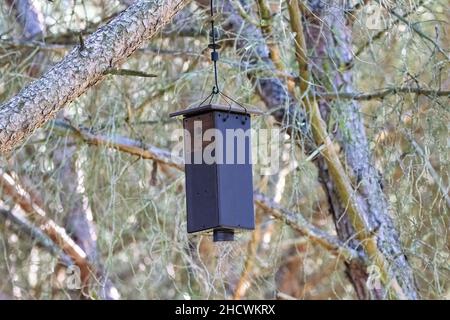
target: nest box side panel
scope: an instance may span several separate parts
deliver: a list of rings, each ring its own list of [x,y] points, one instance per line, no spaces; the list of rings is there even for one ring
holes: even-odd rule
[[[219,223],[221,227],[225,227],[243,229],[254,229],[253,179],[252,174],[251,155],[250,116],[243,114],[237,114],[225,112],[215,112],[215,123],[216,128],[223,132],[223,143],[224,163],[217,165],[218,180],[219,210]],[[233,155],[229,154],[230,150],[227,149],[227,143],[230,139],[234,140],[233,147]],[[227,135],[227,128],[234,132],[233,137]],[[232,162],[225,160],[233,158]]]
[[[190,159],[190,164],[186,163],[185,168],[186,197],[187,209],[187,227],[188,233],[196,232],[210,229],[218,226],[219,222],[218,213],[217,176],[217,166],[214,164],[205,164],[201,156],[204,148],[207,143],[202,142],[202,137],[205,130],[213,128],[214,124],[211,112],[206,114],[197,115],[184,119],[184,127],[190,134],[190,139],[185,139],[185,155],[186,159]],[[201,163],[195,163],[196,159],[201,159]],[[198,125],[201,122],[201,130]],[[194,139],[200,139],[196,143]],[[193,132],[195,128],[198,132]],[[196,121],[197,127],[194,125]]]

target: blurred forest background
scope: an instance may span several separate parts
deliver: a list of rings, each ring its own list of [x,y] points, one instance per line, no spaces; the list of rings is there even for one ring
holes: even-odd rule
[[[110,69],[99,83],[89,89],[0,159],[0,299],[234,299],[450,299],[449,92],[450,7],[448,0],[347,1],[215,0],[221,53],[219,81],[226,92],[243,103],[265,112],[253,120],[253,128],[286,128],[280,171],[272,176],[261,176],[258,163],[254,169],[256,231],[237,234],[235,242],[214,244],[211,235],[187,235],[183,166],[167,156],[174,144],[171,133],[182,126],[181,121],[168,118],[169,113],[198,103],[211,92],[213,78],[208,46],[209,23],[208,0],[188,2],[157,34],[147,41],[117,69]],[[4,103],[66,56],[72,48],[81,48],[93,32],[131,5],[134,1],[80,0],[0,0],[0,103]],[[338,186],[340,173],[356,192],[353,196],[369,221],[367,230],[359,230]],[[333,142],[323,145],[311,125],[317,105]],[[388,262],[374,264],[373,242]],[[329,170],[335,155],[342,165],[344,171]]]

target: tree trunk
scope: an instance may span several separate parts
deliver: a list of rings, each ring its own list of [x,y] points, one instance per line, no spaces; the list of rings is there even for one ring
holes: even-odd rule
[[[0,153],[8,152],[15,147],[18,143],[32,134],[35,130],[54,117],[59,110],[82,94],[91,86],[102,80],[106,72],[116,67],[122,63],[145,41],[157,33],[189,0],[142,1],[136,2],[106,25],[102,27],[77,46],[60,62],[53,67],[40,78],[24,88],[14,97],[0,106]]]
[[[397,232],[389,215],[388,206],[380,184],[379,174],[372,161],[363,121],[360,112],[360,105],[355,101],[330,103],[326,99],[318,100],[323,119],[328,119],[332,107],[336,112],[338,119],[342,124],[337,130],[337,137],[343,148],[345,159],[349,169],[354,178],[358,193],[357,200],[359,206],[364,213],[370,229],[377,234],[377,240],[378,248],[386,258],[391,268],[390,276],[397,280],[406,298],[417,299],[417,295],[412,271],[403,252]],[[306,42],[309,52],[312,57],[311,72],[318,85],[316,91],[320,92],[321,88],[329,91],[348,92],[354,92],[351,66],[353,61],[352,48],[352,35],[351,26],[346,19],[345,12],[346,1],[333,1],[327,5],[319,1],[309,1],[304,16]],[[342,206],[337,199],[334,186],[323,160],[319,165],[321,177],[327,188],[329,197],[333,206],[334,217],[339,237],[343,241],[350,241],[355,249],[358,245],[354,240],[355,234],[347,215],[341,215],[344,211]],[[366,287],[367,273],[363,266],[348,265],[348,273],[360,298],[381,298],[379,290],[371,290]]]
[[[412,271],[402,251],[398,236],[389,215],[385,198],[379,185],[378,173],[372,164],[363,123],[359,113],[359,105],[353,101],[338,110],[352,136],[340,140],[345,152],[346,159],[351,170],[361,183],[358,190],[360,194],[357,200],[358,205],[365,213],[364,218],[372,231],[378,230],[378,240],[379,248],[386,257],[392,267],[391,274],[398,282],[408,298],[417,299]],[[258,73],[248,72],[248,76],[255,85],[255,90],[270,110],[275,110],[274,115],[277,120],[300,129],[306,129],[298,102],[289,91],[287,80],[276,76],[277,70],[271,59],[267,45],[261,31],[255,26],[245,21],[236,10],[230,0],[224,0],[218,10],[227,18],[223,25],[224,29],[238,35],[235,45],[245,67],[258,69]],[[311,72],[319,79],[331,79],[332,89],[353,92],[351,71],[339,72],[337,66],[344,64],[351,64],[351,31],[345,24],[345,14],[342,6],[334,6],[332,10],[325,10],[321,1],[310,1],[310,14],[305,21],[307,47],[312,51],[310,55],[315,57]],[[328,169],[322,160],[318,164],[322,182],[328,195],[331,209],[336,223],[337,231],[341,240],[349,241],[353,248],[361,250],[359,241],[355,240],[355,233],[342,205],[335,192],[336,188],[328,173]],[[366,266],[358,262],[352,263],[348,266],[348,274],[359,298],[381,298],[379,290],[368,290],[366,285],[367,277]],[[332,59],[339,61],[335,70],[327,75],[322,72],[329,54],[335,50],[339,53]],[[329,108],[327,101],[319,101],[323,116],[327,116]],[[304,135],[303,143],[307,150],[311,147],[311,142],[308,136]],[[336,26],[342,31],[335,35],[328,26]],[[245,6],[247,1],[241,1]],[[204,0],[198,0],[200,4]]]

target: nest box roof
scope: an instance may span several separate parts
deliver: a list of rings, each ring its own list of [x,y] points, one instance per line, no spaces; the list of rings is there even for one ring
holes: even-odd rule
[[[241,106],[233,105],[230,106],[214,104],[210,104],[192,108],[190,108],[174,112],[169,114],[170,117],[174,117],[181,116],[188,117],[208,112],[217,111],[223,111],[233,113],[241,114],[245,114],[252,115],[250,114],[259,115],[264,113],[256,109],[249,108],[245,108]]]

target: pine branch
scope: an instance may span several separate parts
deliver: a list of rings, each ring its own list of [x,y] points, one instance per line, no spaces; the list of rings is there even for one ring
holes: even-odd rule
[[[274,201],[260,193],[255,193],[254,195],[255,203],[269,213],[275,218],[282,221],[308,238],[319,244],[323,247],[338,255],[343,257],[345,261],[350,261],[354,259],[361,259],[362,257],[357,251],[350,248],[335,237],[331,236],[324,231],[316,227],[306,220],[301,214],[295,213],[284,208],[279,205]]]
[[[97,134],[90,130],[85,128],[79,128],[72,126],[69,122],[59,119],[54,121],[54,123],[57,127],[67,129],[71,131],[88,144],[110,148],[146,159],[153,160],[162,164],[182,171],[184,167],[182,159],[174,156],[168,151],[146,144],[142,142],[125,137],[116,135],[110,136],[99,134]]]
[[[155,35],[178,11],[182,9],[189,0],[155,0],[149,1],[139,0],[107,24],[99,29],[84,40],[84,49],[77,45],[64,59],[54,66],[39,79],[26,86],[14,97],[0,106],[0,153],[9,152],[23,140],[32,134],[35,130],[54,117],[59,110],[85,92],[90,87],[102,80],[106,71],[119,66],[148,39]]]

